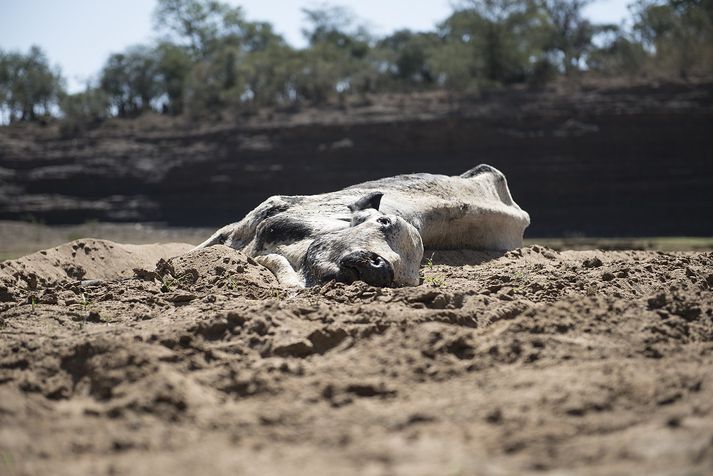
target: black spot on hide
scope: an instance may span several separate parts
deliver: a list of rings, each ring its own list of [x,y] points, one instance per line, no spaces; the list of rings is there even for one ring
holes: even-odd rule
[[[280,204],[273,205],[268,208],[259,211],[256,217],[257,221],[262,221],[266,219],[288,210],[291,206],[286,203],[278,203]]]
[[[288,216],[277,215],[264,220],[258,227],[256,231],[256,249],[261,250],[268,243],[290,243],[300,241],[313,235],[313,229],[305,223]]]
[[[309,246],[304,258],[302,266],[306,284],[309,287],[337,278],[336,273],[322,274],[321,277],[318,268],[321,269],[330,264],[336,265],[338,263],[322,263],[318,257],[328,255],[340,256],[346,253],[347,245],[343,240],[331,240],[328,234],[318,236]],[[330,268],[330,265],[325,267]]]

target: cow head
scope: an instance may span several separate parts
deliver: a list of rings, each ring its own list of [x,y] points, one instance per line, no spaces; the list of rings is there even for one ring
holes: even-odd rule
[[[318,235],[307,251],[304,268],[306,285],[310,286],[334,279],[341,282],[349,283],[359,280],[375,286],[398,286],[417,285],[419,281],[419,268],[423,253],[423,246],[420,234],[416,228],[398,216],[385,214],[379,211],[382,192],[373,192],[364,196],[349,206],[351,213],[350,227]]]

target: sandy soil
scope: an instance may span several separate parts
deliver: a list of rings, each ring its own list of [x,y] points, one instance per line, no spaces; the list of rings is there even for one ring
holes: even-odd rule
[[[358,283],[349,286],[333,283],[299,292],[278,287],[273,277],[251,259],[223,246],[186,254],[191,245],[123,245],[97,240],[81,240],[0,265],[0,475],[374,474],[419,475],[448,474],[711,474],[713,459],[713,252],[556,251],[537,245],[507,253],[437,252],[423,267],[424,284],[408,289],[377,289]]]

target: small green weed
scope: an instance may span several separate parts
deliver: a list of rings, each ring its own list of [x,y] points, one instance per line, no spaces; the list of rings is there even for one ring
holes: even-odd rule
[[[427,284],[435,287],[439,287],[443,286],[447,283],[446,282],[444,277],[439,275],[428,275],[423,277],[423,281]]]
[[[89,307],[91,304],[91,300],[85,293],[81,293],[81,301],[80,303],[84,311],[87,311]]]
[[[434,265],[433,262],[433,257],[435,256],[435,252],[433,252],[430,257],[426,259],[426,262],[425,267],[430,270],[432,270]]]
[[[183,285],[185,285],[190,281],[190,277],[188,274],[184,274],[178,277],[175,277],[169,274],[161,276],[161,292],[170,292],[177,288],[179,288]]]
[[[81,293],[81,299],[80,304],[82,307],[83,312],[82,313],[82,319],[79,324],[80,325],[80,329],[84,329],[90,312],[90,307],[92,304],[91,298],[85,293]]]
[[[162,285],[161,287],[161,291],[165,292],[169,292],[173,291],[175,287],[177,282],[176,279],[169,275],[165,275],[161,277],[161,281]]]
[[[421,272],[422,279],[425,284],[436,287],[440,287],[446,285],[446,280],[444,276],[440,274],[433,273],[434,269],[433,257],[435,256],[435,252],[428,258],[427,258]]]
[[[15,464],[13,456],[8,450],[3,450],[2,453],[2,461],[5,468],[11,473],[15,471]]]

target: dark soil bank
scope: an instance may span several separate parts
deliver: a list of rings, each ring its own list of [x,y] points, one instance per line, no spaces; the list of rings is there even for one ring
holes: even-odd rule
[[[170,224],[213,226],[236,220],[271,194],[313,194],[384,176],[423,171],[456,175],[483,161],[506,172],[515,198],[532,215],[531,237],[568,234],[605,235],[713,235],[713,159],[713,83],[693,85],[673,85],[581,90],[575,93],[547,92],[506,92],[472,100],[454,101],[443,95],[396,96],[372,98],[371,103],[357,107],[264,114],[241,120],[240,125],[205,126],[170,123],[165,117],[113,122],[83,137],[59,140],[46,130],[19,128],[0,129],[0,219],[16,219],[30,216],[48,223],[69,223],[95,219],[109,221],[163,221]]]

